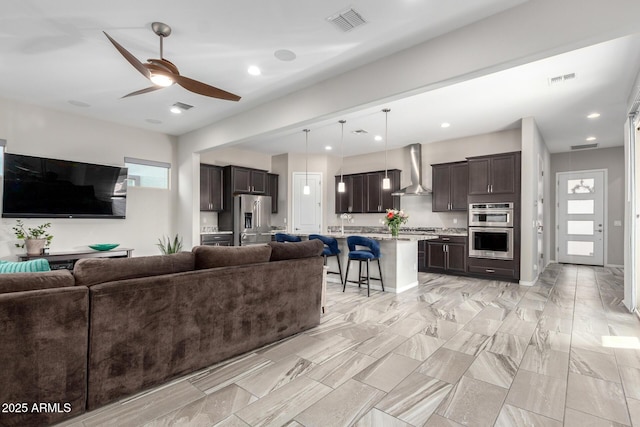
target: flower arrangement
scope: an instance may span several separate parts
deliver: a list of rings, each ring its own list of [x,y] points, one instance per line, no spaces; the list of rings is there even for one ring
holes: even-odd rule
[[[389,228],[393,237],[397,237],[399,231],[400,225],[406,223],[408,220],[409,216],[401,210],[387,209],[385,217],[384,222]]]

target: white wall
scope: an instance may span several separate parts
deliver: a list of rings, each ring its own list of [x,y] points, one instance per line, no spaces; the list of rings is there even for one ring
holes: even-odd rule
[[[538,178],[540,171],[538,158],[542,156],[546,178],[544,182],[544,198],[547,202],[544,207],[543,221],[544,227],[543,235],[545,260],[549,260],[551,218],[550,211],[551,198],[547,196],[550,192],[548,177],[550,168],[549,161],[549,153],[543,137],[538,128],[534,118],[529,117],[522,119],[521,189],[521,249],[520,282],[526,284],[533,284],[540,272],[538,268],[538,248],[537,217],[539,185]],[[544,261],[545,267],[548,261]]]
[[[124,156],[172,163],[175,153],[176,139],[163,134],[133,128],[25,104],[0,98],[0,138],[7,140],[6,152],[111,165],[124,166]],[[177,180],[173,172],[172,190],[129,188],[127,200],[127,218],[123,220],[113,219],[65,219],[25,220],[26,225],[37,225],[47,221],[52,223],[51,233],[54,237],[51,247],[51,252],[85,249],[88,244],[113,242],[135,249],[134,256],[160,254],[155,244],[160,236],[176,234],[172,226],[175,216],[175,204]],[[0,258],[9,259],[25,250],[14,247],[15,237],[11,228],[16,222],[12,219],[1,219],[0,224]]]

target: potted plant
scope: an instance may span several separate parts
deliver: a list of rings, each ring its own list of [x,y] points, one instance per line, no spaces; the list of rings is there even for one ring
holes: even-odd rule
[[[23,244],[16,243],[15,247],[26,248],[28,255],[38,255],[42,254],[43,248],[49,246],[54,236],[48,233],[47,229],[51,227],[51,223],[46,223],[33,227],[26,227],[22,220],[17,220],[16,224],[13,228],[15,234],[17,238],[23,240]]]
[[[158,239],[158,244],[156,244],[160,250],[164,255],[177,253],[181,251],[183,246],[182,239],[177,233],[173,239],[173,240],[169,237],[164,235],[162,239]]]

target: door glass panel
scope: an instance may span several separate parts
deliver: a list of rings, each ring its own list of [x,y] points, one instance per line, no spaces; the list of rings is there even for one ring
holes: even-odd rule
[[[567,241],[567,255],[589,256],[593,256],[594,246],[594,242],[572,241]]]
[[[566,182],[568,182],[568,194],[582,194],[595,193],[595,179],[591,178],[589,179],[570,179]]]
[[[594,200],[568,200],[567,209],[567,214],[594,214]]]
[[[594,235],[594,221],[575,221],[571,220],[567,222],[567,233],[570,235]]]

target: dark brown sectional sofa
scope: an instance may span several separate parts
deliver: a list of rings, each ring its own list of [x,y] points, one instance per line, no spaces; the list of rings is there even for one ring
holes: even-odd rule
[[[67,271],[0,275],[0,403],[27,403],[25,412],[0,412],[0,426],[39,426],[61,421],[229,358],[316,326],[320,320],[323,261],[321,241],[313,240],[297,243],[272,243],[267,246],[232,247],[195,247],[192,251],[172,255],[117,259],[86,259],[78,261],[72,274]],[[34,404],[40,405],[41,411],[34,411]]]

